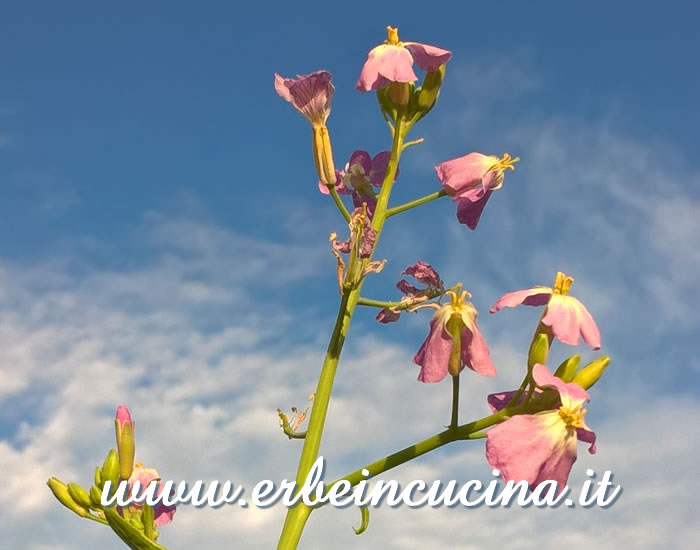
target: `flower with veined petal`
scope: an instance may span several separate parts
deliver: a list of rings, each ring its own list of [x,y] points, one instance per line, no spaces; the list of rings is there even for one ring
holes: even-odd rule
[[[589,443],[590,454],[596,453],[595,433],[586,425],[584,403],[590,400],[588,393],[575,383],[566,383],[552,375],[545,365],[535,364],[532,371],[533,379],[538,386],[558,391],[560,402],[558,408],[527,415],[515,415],[487,430],[486,457],[491,467],[500,471],[505,482],[525,480],[532,488],[546,480],[556,480],[559,492],[565,486],[571,469],[577,457],[577,439]],[[508,401],[488,399],[492,408],[502,408]]]
[[[476,228],[482,213],[493,191],[499,189],[503,183],[505,170],[515,170],[514,164],[521,159],[512,157],[506,153],[500,159],[496,156],[473,152],[461,157],[443,162],[435,167],[439,179],[448,195],[452,196],[454,201],[458,203],[457,216],[458,220],[473,230]]]
[[[417,380],[427,383],[434,383],[442,380],[449,374],[457,376],[465,366],[484,376],[496,376],[496,371],[489,354],[488,348],[481,334],[476,321],[477,311],[472,304],[465,300],[471,295],[458,286],[456,291],[449,290],[444,294],[450,297],[450,302],[440,307],[431,320],[429,333],[413,360],[421,369]]]
[[[600,332],[592,316],[581,302],[568,294],[572,283],[574,279],[558,271],[553,288],[539,286],[506,294],[499,299],[489,311],[494,313],[505,307],[515,307],[519,305],[546,306],[545,313],[541,322],[551,328],[553,335],[562,342],[571,345],[577,345],[579,341],[579,335],[583,337],[584,341],[597,351],[601,346]]]
[[[391,154],[391,151],[383,151],[372,157],[365,150],[356,150],[352,154],[343,171],[336,170],[336,181],[335,188],[339,195],[351,195],[355,208],[361,207],[363,203],[367,204],[368,213],[372,216],[376,203],[374,187],[381,187],[384,179]],[[319,180],[319,190],[327,196],[330,192],[327,185]],[[395,180],[399,175],[399,169],[397,165]]]
[[[327,185],[336,184],[335,171],[329,133],[326,124],[331,108],[331,101],[334,91],[330,73],[326,71],[317,71],[307,75],[298,75],[297,79],[285,78],[275,72],[275,89],[281,97],[291,103],[293,107],[311,122],[313,134],[313,154],[319,178]]]
[[[388,26],[387,31],[388,37],[386,41],[372,49],[369,53],[356,85],[356,89],[363,92],[384,88],[391,82],[402,83],[415,82],[418,78],[413,69],[413,61],[423,70],[427,72],[435,71],[452,57],[452,52],[437,47],[416,42],[400,42],[398,35],[398,29]]]

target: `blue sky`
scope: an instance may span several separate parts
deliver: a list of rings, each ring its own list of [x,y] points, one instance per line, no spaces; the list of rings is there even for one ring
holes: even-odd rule
[[[566,538],[574,549],[589,544],[655,549],[691,540],[696,481],[672,477],[700,451],[694,420],[700,412],[698,358],[700,242],[700,172],[694,157],[700,123],[700,78],[692,63],[700,50],[695,3],[602,3],[430,3],[407,2],[379,7],[360,2],[340,8],[333,3],[258,4],[155,2],[105,7],[86,2],[27,2],[0,8],[0,472],[0,528],[13,548],[120,547],[107,531],[83,523],[53,503],[43,483],[51,475],[88,483],[91,470],[112,444],[111,416],[116,405],[128,402],[139,426],[138,456],[176,479],[280,479],[293,473],[299,448],[278,434],[274,409],[302,404],[313,386],[337,304],[327,235],[345,226],[316,187],[308,124],[272,89],[274,71],[289,76],[322,68],[332,72],[336,90],[329,124],[338,166],[360,147],[374,153],[389,148],[389,137],[373,97],[353,90],[367,51],[383,39],[387,23],[400,27],[401,38],[434,44],[454,51],[438,106],[413,132],[426,142],[405,152],[394,201],[410,200],[439,188],[432,166],[471,151],[518,154],[523,160],[490,202],[476,233],[457,223],[454,206],[446,199],[392,219],[377,254],[390,260],[384,272],[367,283],[365,295],[386,300],[398,296],[393,286],[404,266],[420,259],[433,263],[449,285],[461,280],[471,290],[500,378],[482,381],[465,372],[464,417],[482,415],[485,393],[511,387],[521,379],[521,362],[539,313],[529,308],[488,315],[485,311],[503,292],[550,282],[559,268],[576,277],[573,294],[585,302],[598,322],[612,366],[592,396],[588,422],[598,430],[600,453],[590,458],[581,446],[573,477],[580,480],[586,467],[613,470],[626,491],[609,511],[378,510],[360,545],[406,549],[426,543],[467,549],[484,547],[489,533],[462,535],[454,518],[468,512],[481,524],[526,539],[520,548],[549,548],[551,534]],[[419,385],[411,359],[427,330],[428,314],[410,316],[393,326],[377,326],[370,311],[360,311],[348,341],[323,449],[331,475],[345,472],[435,432],[445,420],[449,387]],[[271,547],[284,510],[184,510],[163,532],[162,543],[176,549],[206,528],[210,547],[222,547],[235,534],[247,549]],[[488,476],[481,442],[468,447],[451,447],[395,472],[396,478],[465,479]],[[329,535],[344,549],[358,545],[348,526],[359,521],[350,509],[313,517],[305,540],[308,548],[321,548]],[[561,345],[552,352],[558,360],[573,352]],[[438,530],[446,540],[423,539]],[[601,527],[592,533],[584,527],[591,520]],[[584,360],[596,356],[581,345]]]

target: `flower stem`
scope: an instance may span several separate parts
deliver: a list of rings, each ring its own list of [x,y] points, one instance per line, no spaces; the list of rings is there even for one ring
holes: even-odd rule
[[[449,428],[453,430],[457,428],[458,424],[459,395],[460,383],[460,379],[459,375],[454,375],[456,376],[452,376],[452,403],[451,420]]]
[[[337,207],[341,214],[344,218],[346,222],[350,223],[350,214],[339,195],[334,185],[328,185],[327,187]]]
[[[385,216],[388,218],[405,211],[422,205],[445,196],[447,196],[447,194],[443,189],[420,198],[388,209]]]
[[[317,459],[336,372],[340,355],[350,324],[354,310],[358,303],[363,283],[362,279],[357,286],[344,291],[335,324],[321,371],[305,437],[296,477],[297,487],[301,487],[306,479],[314,462]],[[404,115],[400,114],[397,121],[393,139],[391,154],[382,187],[378,197],[372,221],[372,228],[376,231],[375,248],[379,240],[386,217],[386,212],[400,157],[405,136]],[[306,505],[302,503],[288,510],[278,544],[278,550],[296,550],[311,509]],[[371,256],[363,260],[363,267],[371,261]],[[337,204],[342,204],[336,192],[334,198]]]
[[[407,447],[397,452],[369,464],[334,481],[327,486],[327,491],[336,484],[345,478],[353,486],[364,480],[369,478],[362,473],[363,468],[369,471],[369,477],[373,477],[447,444],[459,440],[477,439],[484,437],[483,430],[500,422],[510,416],[522,412],[522,407],[507,408],[467,424],[446,430]]]

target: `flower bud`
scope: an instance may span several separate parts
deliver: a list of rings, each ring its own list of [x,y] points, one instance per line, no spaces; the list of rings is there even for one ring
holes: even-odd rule
[[[571,382],[574,378],[580,362],[580,355],[575,354],[562,362],[553,375],[556,377],[567,383]]]
[[[79,485],[72,482],[67,485],[68,492],[71,497],[76,503],[85,508],[89,508],[91,505],[90,497],[86,490]]]
[[[95,484],[101,491],[101,489],[103,485],[102,470],[98,465],[95,470],[94,479]]]
[[[394,123],[396,122],[397,114],[397,109],[389,97],[388,92],[388,87],[376,89],[376,93],[379,106],[384,118],[389,120]]]
[[[540,333],[535,338],[530,348],[528,358],[528,368],[531,369],[536,364],[546,365],[550,342],[547,334]]]
[[[125,406],[119,406],[117,410],[115,422],[116,438],[120,469],[120,477],[123,479],[128,479],[133,471],[133,467],[135,451],[134,432],[134,423],[131,418],[128,408]]]
[[[320,181],[326,185],[335,185],[336,181],[336,176],[331,145],[329,132],[325,125],[317,124],[312,125],[313,135],[313,148],[314,160]]]
[[[572,382],[577,384],[586,390],[593,386],[602,376],[607,367],[611,361],[610,357],[606,356],[601,356],[584,367],[579,371],[573,379]]]
[[[111,491],[116,490],[119,481],[120,471],[120,465],[117,451],[111,449],[104,461],[102,469],[102,478],[103,484],[110,480],[111,483]]]
[[[80,516],[85,517],[89,515],[89,510],[76,502],[71,496],[67,486],[62,482],[53,476],[47,482],[47,484],[56,498],[66,507]]]
[[[417,106],[418,110],[421,114],[421,118],[430,111],[436,102],[439,95],[441,85],[444,79],[446,65],[442,64],[437,70],[426,73],[423,83],[418,94]]]
[[[91,508],[102,508],[101,499],[101,489],[97,486],[93,485],[90,489],[89,493],[89,497],[91,502]]]

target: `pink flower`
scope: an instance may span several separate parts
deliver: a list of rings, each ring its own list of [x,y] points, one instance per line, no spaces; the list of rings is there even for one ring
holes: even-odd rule
[[[336,179],[335,190],[342,195],[352,195],[353,204],[356,208],[361,207],[362,203],[367,203],[369,214],[373,213],[376,202],[375,193],[373,187],[381,187],[384,179],[391,154],[390,150],[377,153],[373,158],[365,150],[356,150],[352,154],[343,171],[336,170]],[[319,190],[324,194],[329,195],[328,186],[319,180]],[[395,180],[399,175],[399,170],[397,166]]]
[[[139,488],[136,496],[140,497],[144,492],[150,483],[160,481],[160,477],[156,469],[146,468],[140,463],[136,463],[131,476],[128,480],[131,497],[134,484],[137,480],[139,483]],[[154,508],[154,524],[161,526],[171,522],[176,511],[176,506],[166,506],[160,501]],[[159,485],[156,496],[160,496],[163,490],[163,486]],[[136,509],[142,508],[143,504],[131,504]]]
[[[474,152],[461,157],[446,161],[435,167],[438,178],[442,184],[444,189],[458,204],[457,217],[460,223],[467,225],[472,231],[476,228],[483,210],[493,191],[498,189],[503,185],[504,173],[507,169],[514,170],[514,165],[520,158],[511,158],[509,154],[504,154],[502,158]]]
[[[331,81],[331,73],[321,70],[307,75],[298,75],[296,79],[284,78],[275,72],[275,89],[281,97],[291,103],[294,108],[308,119],[314,125],[325,125],[331,109],[330,103],[334,93],[334,87]]]
[[[583,406],[589,399],[588,393],[575,383],[566,383],[552,375],[545,365],[535,364],[532,371],[533,379],[538,386],[555,389],[561,398],[558,408],[529,415],[515,415],[487,431],[486,458],[491,467],[500,471],[505,481],[517,481],[525,480],[532,488],[546,480],[557,481],[559,491],[565,486],[571,469],[577,457],[577,439],[590,444],[589,451],[592,455],[596,451],[595,434],[586,424],[584,419],[586,411]]]
[[[457,292],[450,290],[445,293],[451,299],[450,303],[444,305],[436,312],[431,321],[429,333],[413,360],[421,369],[417,380],[426,383],[434,383],[443,380],[448,374],[457,375],[466,366],[483,376],[496,376],[496,370],[490,358],[489,351],[476,322],[477,310],[465,299],[470,296],[465,290],[458,296]],[[458,336],[457,341],[453,335]]]
[[[388,39],[384,43],[373,48],[369,53],[356,85],[357,90],[365,92],[385,87],[390,82],[397,82],[402,83],[413,82],[418,79],[413,69],[414,61],[425,72],[435,71],[452,57],[452,52],[434,46],[413,42],[400,42],[398,36],[398,29],[387,26]]]
[[[275,72],[275,88],[280,96],[291,103],[295,109],[307,118],[311,122],[313,135],[312,141],[314,160],[319,178],[327,185],[332,185],[337,181],[329,132],[326,126],[326,121],[330,113],[330,104],[334,91],[330,73],[326,71],[317,71],[308,75],[298,75],[297,79],[284,78]]]
[[[401,275],[408,275],[414,277],[417,281],[426,285],[426,288],[418,288],[405,279],[399,280],[396,284],[397,289],[405,295],[402,299],[402,303],[409,301],[413,303],[419,304],[424,301],[444,294],[444,285],[439,275],[431,265],[426,262],[418,261],[416,263],[406,268]],[[377,321],[385,324],[398,321],[400,317],[400,310],[386,308],[382,308],[379,312],[376,318]],[[408,307],[409,312],[414,309]]]
[[[574,279],[558,271],[555,281],[554,288],[539,286],[506,294],[499,299],[489,311],[494,313],[505,307],[514,307],[521,304],[535,306],[546,305],[545,315],[542,319],[543,324],[550,327],[554,336],[562,342],[571,345],[577,345],[579,341],[579,335],[583,337],[584,341],[595,350],[600,349],[601,343],[600,332],[592,316],[581,302],[568,294],[572,283]]]

